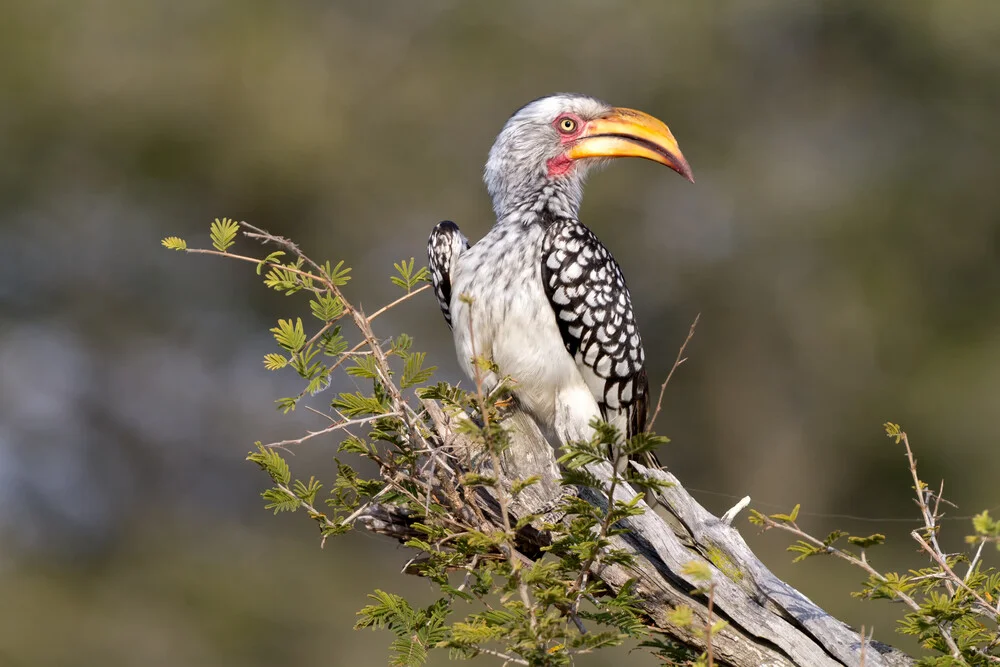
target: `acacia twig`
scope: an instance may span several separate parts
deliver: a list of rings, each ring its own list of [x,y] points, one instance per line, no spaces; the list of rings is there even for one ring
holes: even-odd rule
[[[688,344],[693,337],[695,330],[700,318],[700,313],[696,315],[691,325],[688,333],[684,341],[680,347],[674,362],[666,378],[661,386],[659,396],[654,411],[647,427],[647,432],[652,432],[656,419],[661,410],[662,401],[668,384],[677,368],[687,360],[682,356]]]
[[[269,443],[264,446],[268,447],[277,448],[286,448],[290,445],[297,445],[318,436],[323,435],[352,426],[364,424],[383,418],[397,417],[401,415],[395,411],[361,418],[352,419],[335,423],[323,429],[316,431],[309,431],[306,435],[296,439],[291,439]]]

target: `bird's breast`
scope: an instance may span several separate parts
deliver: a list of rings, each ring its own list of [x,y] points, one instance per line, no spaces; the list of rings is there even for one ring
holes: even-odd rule
[[[505,229],[499,225],[479,242],[460,256],[456,267],[452,303],[454,335],[460,363],[471,379],[475,377],[474,357],[483,357],[494,361],[502,376],[512,377],[519,400],[536,415],[553,413],[556,390],[579,380],[579,371],[566,349],[542,282],[540,261],[543,228],[536,226]]]

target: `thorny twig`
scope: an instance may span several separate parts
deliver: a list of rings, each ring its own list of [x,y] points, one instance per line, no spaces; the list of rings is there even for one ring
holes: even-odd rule
[[[911,531],[911,536],[934,563],[940,568],[940,572],[913,578],[913,582],[929,579],[939,580],[952,598],[959,588],[970,596],[976,608],[989,618],[998,612],[986,598],[966,583],[980,560],[982,544],[969,564],[968,570],[964,578],[955,573],[937,539],[941,503],[947,501],[943,499],[943,481],[936,494],[928,490],[927,486],[919,477],[913,452],[905,432],[892,433],[904,446],[918,506],[924,525],[923,529]],[[836,556],[864,570],[875,580],[885,583],[888,579],[869,564],[863,550],[859,558],[849,552],[827,544],[800,529],[795,521],[786,520],[778,521],[762,514],[764,529],[777,528],[789,532],[826,553]],[[944,621],[936,621],[924,614],[919,603],[910,596],[897,588],[891,588],[891,594],[937,628],[952,657],[961,660],[963,656],[951,631],[950,624]],[[987,655],[984,651],[973,649],[991,661],[1000,664],[1000,659]],[[927,501],[934,498],[933,506]]]
[[[981,607],[986,614],[991,615],[995,613],[991,605],[977,592],[968,586],[963,579],[958,576],[947,563],[947,560],[941,552],[930,544],[920,535],[918,531],[912,531],[911,536],[937,565],[941,568],[945,575],[940,578],[947,583],[955,582],[964,590],[975,599],[977,606]],[[950,585],[948,590],[953,591]],[[955,595],[952,591],[950,595]]]
[[[504,665],[510,664],[525,665],[530,665],[528,661],[490,649],[484,648],[478,648],[477,650],[481,653],[499,658],[504,660]]]
[[[621,459],[624,454],[621,447],[613,447],[614,459],[611,463],[613,471],[607,494],[608,503],[605,514],[601,522],[598,534],[598,542],[606,539],[611,526],[611,521],[615,490],[620,480],[619,465]],[[599,563],[600,551],[599,545],[581,566],[580,572],[568,592],[569,597],[575,596],[571,611],[573,615],[577,614],[583,597],[582,593],[588,582],[591,567]]]
[[[914,490],[916,494],[916,501],[924,522],[926,533],[932,544],[934,551],[941,552],[937,537],[938,528],[936,523],[939,516],[938,511],[943,491],[943,479],[936,498],[933,512],[926,501],[931,494],[925,483],[920,480],[917,472],[916,463],[905,432],[900,434],[900,438],[905,448],[906,455],[914,485]],[[950,581],[945,580],[944,584],[950,596],[954,596],[954,589]],[[916,530],[911,534],[916,535]]]
[[[343,305],[345,312],[349,314],[360,331],[376,361],[376,369],[389,396],[395,411],[402,412],[401,418],[412,440],[427,444],[401,406],[405,403],[397,386],[389,380],[389,366],[387,358],[371,327],[371,319],[346,299],[340,289],[322,267],[303,253],[297,244],[285,238],[274,235],[245,221],[238,224],[251,231],[243,233],[248,237],[284,247],[316,273],[313,279],[318,280],[328,291],[336,296]],[[413,291],[395,302],[399,303],[419,292]]]
[[[696,315],[691,325],[687,336],[679,349],[674,362],[665,380],[661,386],[659,396],[654,411],[647,427],[646,431],[651,433],[656,419],[661,410],[662,401],[668,384],[677,368],[687,360],[683,355],[688,344],[693,337],[696,328],[700,318],[700,313]]]
[[[830,554],[842,559],[862,569],[875,579],[883,583],[888,580],[883,575],[870,565],[862,552],[861,559],[846,551],[825,543],[817,538],[805,532],[793,521],[778,522],[763,514],[764,529],[776,528],[790,533]],[[960,651],[948,627],[942,622],[935,623],[933,619],[925,616],[926,622],[935,624],[948,646],[953,657],[961,659]],[[921,607],[911,596],[899,590],[893,590],[892,593],[912,610],[921,614]]]
[[[917,530],[911,531],[911,536],[946,575],[942,580],[950,596],[955,596],[956,585],[971,595],[986,614],[990,615],[995,613],[991,605],[978,593],[967,585],[966,581],[973,571],[980,554],[982,545],[969,566],[965,579],[958,576],[947,563],[947,559],[937,539],[940,504],[943,500],[943,489],[944,483],[942,479],[935,501],[933,510],[927,505],[926,497],[931,495],[926,484],[921,481],[917,472],[916,463],[906,432],[902,432],[899,437],[904,445],[909,466],[914,483],[914,489],[917,497],[916,501],[924,520],[926,539]]]
[[[393,412],[388,413],[373,415],[366,417],[348,420],[335,423],[326,428],[316,431],[309,431],[306,435],[296,439],[291,439],[269,443],[264,446],[268,447],[277,448],[286,448],[291,445],[297,445],[302,443],[315,437],[331,433],[348,427],[367,423],[384,418],[398,417],[401,413]]]
[[[343,306],[344,312],[337,319],[349,314],[364,339],[348,351],[327,371],[328,376],[355,353],[367,346],[375,361],[375,368],[380,381],[388,393],[392,406],[392,412],[363,419],[342,421],[320,431],[312,432],[300,439],[274,443],[269,446],[276,447],[299,443],[321,434],[384,417],[397,417],[403,422],[412,445],[421,444],[424,449],[430,449],[429,444],[417,427],[397,386],[391,381],[387,356],[370,326],[373,319],[428,288],[423,286],[410,292],[368,316],[346,299],[340,289],[322,267],[303,253],[298,245],[287,239],[273,234],[246,222],[240,222],[244,235],[249,238],[285,248],[308,270],[286,265],[278,261],[265,261],[258,258],[210,249],[186,249],[187,252],[220,256],[283,270],[302,278],[301,287],[314,293],[328,293],[334,295]],[[390,487],[415,501],[412,492],[398,481],[394,475],[382,474]],[[339,526],[309,504],[302,503],[310,515],[328,527]],[[334,324],[335,320],[326,323],[308,342],[315,343]],[[371,456],[385,473],[387,463],[379,457]],[[420,480],[412,480],[422,486],[430,486]],[[350,519],[356,518],[361,513],[355,512]],[[281,489],[294,496],[288,488]]]

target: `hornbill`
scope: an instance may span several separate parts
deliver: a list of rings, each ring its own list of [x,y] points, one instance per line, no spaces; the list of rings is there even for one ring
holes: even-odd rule
[[[513,379],[513,396],[533,417],[554,445],[592,438],[591,420],[600,416],[630,437],[644,430],[647,417],[648,383],[644,365],[644,353],[628,290],[619,265],[594,233],[577,219],[586,173],[594,166],[615,157],[641,157],[666,165],[693,182],[691,171],[668,127],[660,120],[637,110],[613,107],[592,97],[574,94],[557,94],[527,103],[507,121],[489,153],[483,176],[498,220],[486,236],[472,247],[453,221],[437,224],[428,241],[429,265],[433,286],[444,317],[453,331],[459,362],[470,378],[477,378],[476,356],[490,360],[498,372],[478,371],[485,390],[490,392],[505,375]]]

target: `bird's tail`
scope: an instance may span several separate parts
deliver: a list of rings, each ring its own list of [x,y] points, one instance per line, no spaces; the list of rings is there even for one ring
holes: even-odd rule
[[[469,243],[456,224],[450,221],[443,221],[434,227],[428,240],[428,251],[429,269],[434,290],[444,317],[448,325],[452,327],[451,314],[452,275],[456,261],[460,254],[469,248]]]

